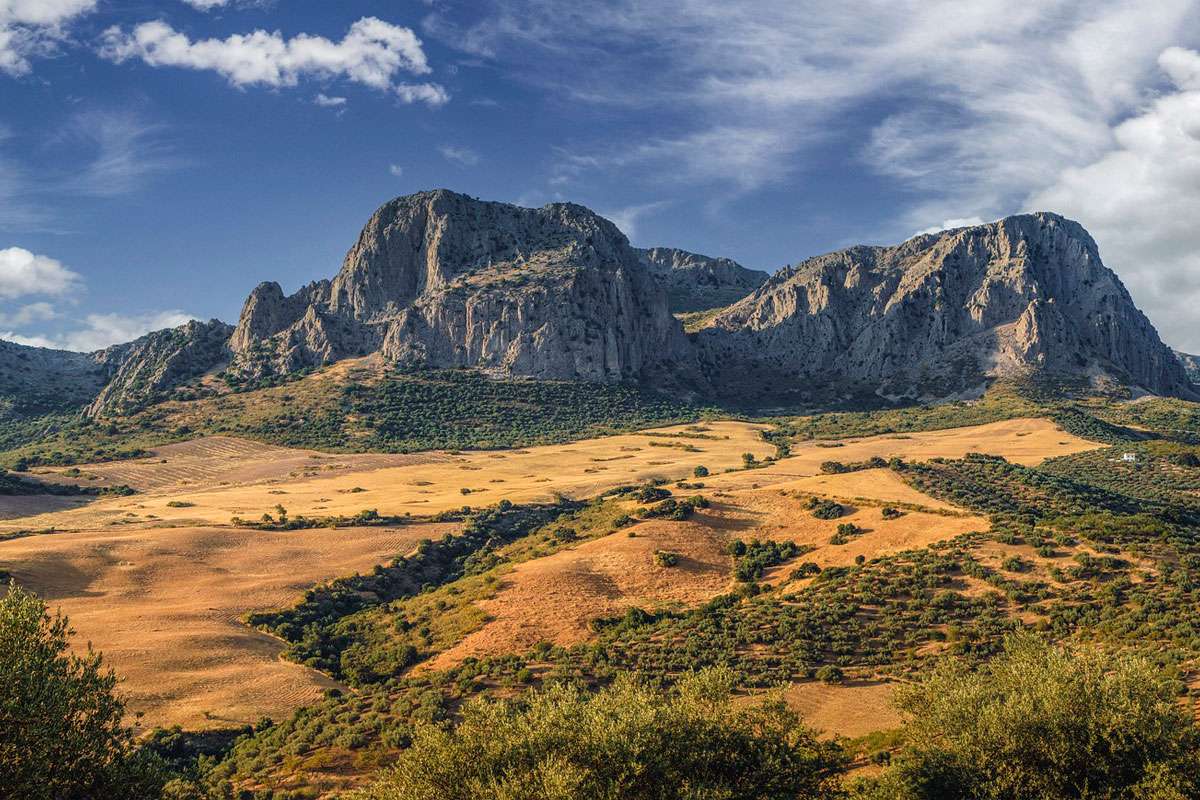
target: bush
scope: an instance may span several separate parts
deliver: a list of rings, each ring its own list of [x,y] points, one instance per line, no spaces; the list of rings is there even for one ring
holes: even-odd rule
[[[411,746],[377,784],[352,796],[358,800],[575,800],[618,798],[633,800],[736,798],[740,800],[804,800],[831,797],[845,757],[837,744],[819,741],[778,698],[751,705],[732,704],[733,673],[728,670],[710,670],[685,678],[674,693],[662,694],[627,678],[594,695],[563,686],[532,692],[522,703],[474,701],[465,706],[459,727],[452,731],[430,724],[416,728]]]
[[[841,669],[833,665],[824,665],[816,670],[815,677],[819,680],[827,684],[838,684],[844,681],[844,674]]]
[[[808,502],[807,506],[815,518],[828,520],[840,518],[845,512],[845,508],[840,504],[834,501],[815,497],[811,497]]]
[[[115,692],[116,674],[104,668],[100,655],[89,650],[83,657],[69,652],[69,621],[60,614],[50,615],[44,602],[13,584],[0,603],[0,787],[0,795],[27,800],[56,800],[60,798],[140,798],[157,796],[163,781],[159,762],[135,748],[132,731],[123,724],[125,706]]]
[[[1072,652],[1052,646],[1029,634],[1009,637],[1003,653],[974,673],[959,661],[945,661],[926,680],[898,692],[898,705],[911,717],[907,731],[908,748],[893,762],[895,766],[865,791],[864,797],[894,800],[938,800],[1054,798],[1183,798],[1200,796],[1200,734],[1188,710],[1177,702],[1172,682],[1145,659],[1108,655],[1096,650]]]
[[[693,476],[697,478],[701,478],[709,476],[709,472],[708,468],[702,465],[699,465],[694,468],[693,472]]]
[[[674,567],[679,563],[680,555],[671,551],[657,550],[654,555],[655,562],[658,566],[665,567]]]

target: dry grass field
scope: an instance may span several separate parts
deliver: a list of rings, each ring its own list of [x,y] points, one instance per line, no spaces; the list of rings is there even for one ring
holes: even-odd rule
[[[320,673],[280,658],[282,644],[238,621],[244,613],[290,603],[315,582],[368,569],[396,554],[408,551],[421,537],[439,537],[453,529],[453,525],[418,525],[400,528],[348,528],[277,532],[191,527],[72,533],[28,537],[0,543],[0,564],[20,583],[69,615],[78,647],[90,642],[122,676],[131,711],[144,714],[145,725],[180,724],[189,728],[217,728],[254,722],[264,715],[278,718],[313,700],[334,683]]]
[[[1063,432],[1044,419],[1020,419],[969,428],[794,445],[791,457],[754,469],[741,469],[743,452],[764,458],[773,452],[754,423],[714,422],[521,450],[384,456],[328,455],[215,437],[164,447],[140,460],[83,466],[78,477],[56,476],[94,485],[126,483],[140,489],[137,495],[99,499],[0,497],[0,531],[56,528],[58,533],[0,541],[0,568],[69,613],[81,643],[91,641],[125,677],[132,710],[145,713],[144,723],[214,728],[279,715],[316,698],[330,681],[310,670],[280,659],[280,643],[239,623],[244,612],[288,605],[315,582],[372,568],[426,536],[441,536],[450,526],[258,532],[230,527],[230,517],[255,518],[281,504],[294,516],[352,515],[364,509],[419,515],[460,507],[547,500],[557,493],[584,498],[622,484],[688,478],[698,464],[711,470],[702,492],[713,505],[684,523],[649,519],[631,528],[515,566],[480,606],[489,621],[430,664],[444,667],[471,655],[517,651],[544,640],[567,645],[587,639],[589,621],[634,607],[655,608],[695,604],[728,590],[733,580],[725,547],[732,538],[788,540],[815,548],[803,558],[829,566],[916,547],[985,527],[988,523],[914,491],[885,469],[823,476],[820,463],[897,456],[914,461],[983,451],[1026,464],[1098,446]],[[847,735],[892,724],[878,687],[805,686],[792,688],[798,705],[812,711],[816,726]],[[816,520],[802,504],[811,494],[838,499],[849,507],[841,520]],[[840,522],[853,522],[866,530],[842,546],[828,543]],[[675,568],[655,564],[656,549],[682,555]],[[881,506],[903,503],[906,515],[884,521]],[[766,581],[787,582],[788,565],[766,573]]]

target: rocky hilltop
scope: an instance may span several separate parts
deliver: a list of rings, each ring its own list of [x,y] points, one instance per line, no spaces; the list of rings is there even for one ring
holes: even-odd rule
[[[172,389],[202,375],[229,359],[227,343],[234,328],[217,320],[207,322],[191,321],[180,327],[152,332],[136,340],[90,353],[83,353],[35,347],[0,341],[0,419],[82,409],[89,416],[109,416],[129,412],[165,398]]]
[[[1095,242],[1080,225],[1050,212],[1014,216],[995,223],[919,236],[895,247],[856,247],[814,258],[778,273],[752,294],[712,318],[695,338],[701,361],[714,384],[728,392],[757,388],[764,395],[787,393],[820,398],[830,392],[872,392],[883,396],[929,399],[980,391],[990,378],[1036,372],[1114,381],[1161,394],[1192,396],[1193,390],[1181,364],[1136,306],[1116,275],[1102,264]]]
[[[728,258],[715,258],[673,248],[658,247],[637,250],[640,261],[666,290],[670,309],[673,313],[695,312],[726,306],[744,297],[767,281],[769,273],[748,269]]]
[[[560,203],[534,209],[478,200],[443,189],[400,198],[383,206],[369,220],[333,280],[316,282],[287,297],[276,283],[260,284],[248,299],[230,343],[236,370],[250,374],[293,371],[375,351],[393,363],[443,368],[475,366],[493,375],[609,382],[636,380],[664,386],[699,377],[692,350],[669,310],[663,289],[644,267],[625,236],[611,222],[576,204]]]

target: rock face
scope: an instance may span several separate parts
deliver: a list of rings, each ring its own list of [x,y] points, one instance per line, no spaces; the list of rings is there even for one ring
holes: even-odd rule
[[[91,355],[109,372],[108,380],[89,405],[85,413],[90,417],[109,416],[129,412],[160,399],[173,388],[203,374],[229,358],[229,352],[226,345],[233,331],[232,327],[217,320],[202,322],[193,320],[180,327],[152,332],[132,342],[113,346]]]
[[[1080,225],[1048,212],[1011,217],[991,224],[919,236],[896,247],[856,247],[811,259],[777,274],[754,293],[713,318],[695,337],[702,361],[716,386],[728,394],[755,387],[764,395],[788,393],[818,397],[833,392],[873,392],[884,396],[945,397],[979,388],[990,378],[1035,372],[1109,379],[1157,393],[1191,397],[1193,390],[1180,363],[1135,305],[1119,279],[1102,264],[1094,241]]]
[[[561,203],[533,209],[477,200],[444,189],[398,198],[373,214],[334,279],[311,284],[289,298],[274,284],[261,284],[249,298],[230,342],[235,368],[249,374],[289,371],[373,352],[399,364],[438,367],[478,367],[493,375],[608,382],[637,380],[670,385],[699,375],[691,348],[668,309],[665,294],[615,225],[579,205]]]
[[[770,276],[766,272],[748,269],[728,258],[715,258],[677,249],[660,247],[637,250],[640,261],[666,290],[670,309],[674,313],[703,311],[728,305],[739,300],[763,285]]]

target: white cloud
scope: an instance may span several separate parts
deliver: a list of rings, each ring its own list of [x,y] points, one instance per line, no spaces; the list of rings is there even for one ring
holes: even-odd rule
[[[917,232],[913,235],[933,234],[952,229],[982,225],[985,221],[981,218],[977,216],[963,218],[954,218],[943,220],[941,224],[928,227]]]
[[[65,35],[65,26],[74,19],[93,10],[98,0],[0,0],[0,71],[13,76],[25,75],[31,71],[31,57],[53,54]]]
[[[1056,210],[1083,223],[1097,240],[1105,263],[1119,273],[1137,301],[1171,344],[1192,352],[1200,351],[1200,329],[1196,328],[1195,311],[1200,302],[1200,165],[1200,53],[1173,48],[1163,52],[1159,63],[1175,83],[1177,91],[1165,93],[1139,113],[1113,128],[1115,147],[1085,165],[1062,169],[1052,184],[1031,194],[1027,208]]]
[[[0,333],[2,339],[32,346],[91,353],[111,345],[131,341],[152,331],[180,326],[196,317],[179,310],[168,310],[135,315],[114,314],[90,314],[85,317],[81,327],[55,335],[24,334],[10,330]]]
[[[389,164],[389,172],[392,176],[397,177],[402,177],[404,172],[403,166],[396,164]]]
[[[181,0],[186,4],[200,11],[209,11],[213,9],[225,6],[229,4],[232,0]]]
[[[34,323],[52,320],[59,317],[60,313],[51,303],[40,301],[22,306],[11,312],[0,312],[0,326],[17,327],[23,327]]]
[[[418,84],[400,83],[393,87],[394,93],[402,103],[411,103],[421,101],[433,106],[443,105],[449,101],[450,97],[444,88],[438,84],[425,82]]]
[[[348,103],[347,98],[339,96],[328,96],[323,93],[318,93],[313,102],[318,106],[322,107],[335,108],[343,107]]]
[[[476,165],[481,161],[481,157],[479,153],[470,147],[464,146],[442,145],[438,149],[441,154],[446,160],[465,166],[472,166]]]
[[[81,290],[83,286],[82,277],[64,266],[60,261],[44,255],[40,255],[19,247],[10,247],[0,250],[0,298],[7,299],[33,295],[60,296]]]
[[[128,32],[116,26],[107,29],[102,36],[101,56],[118,63],[137,58],[152,67],[172,67],[215,71],[239,89],[250,86],[291,87],[306,78],[326,80],[338,78],[381,90],[393,91],[404,102],[423,101],[436,106],[449,99],[444,89],[436,84],[392,83],[400,71],[420,76],[431,72],[421,42],[411,29],[366,16],[353,23],[341,42],[303,33],[286,40],[280,31],[256,30],[248,34],[235,34],[223,39],[193,40],[161,21],[141,23]]]

